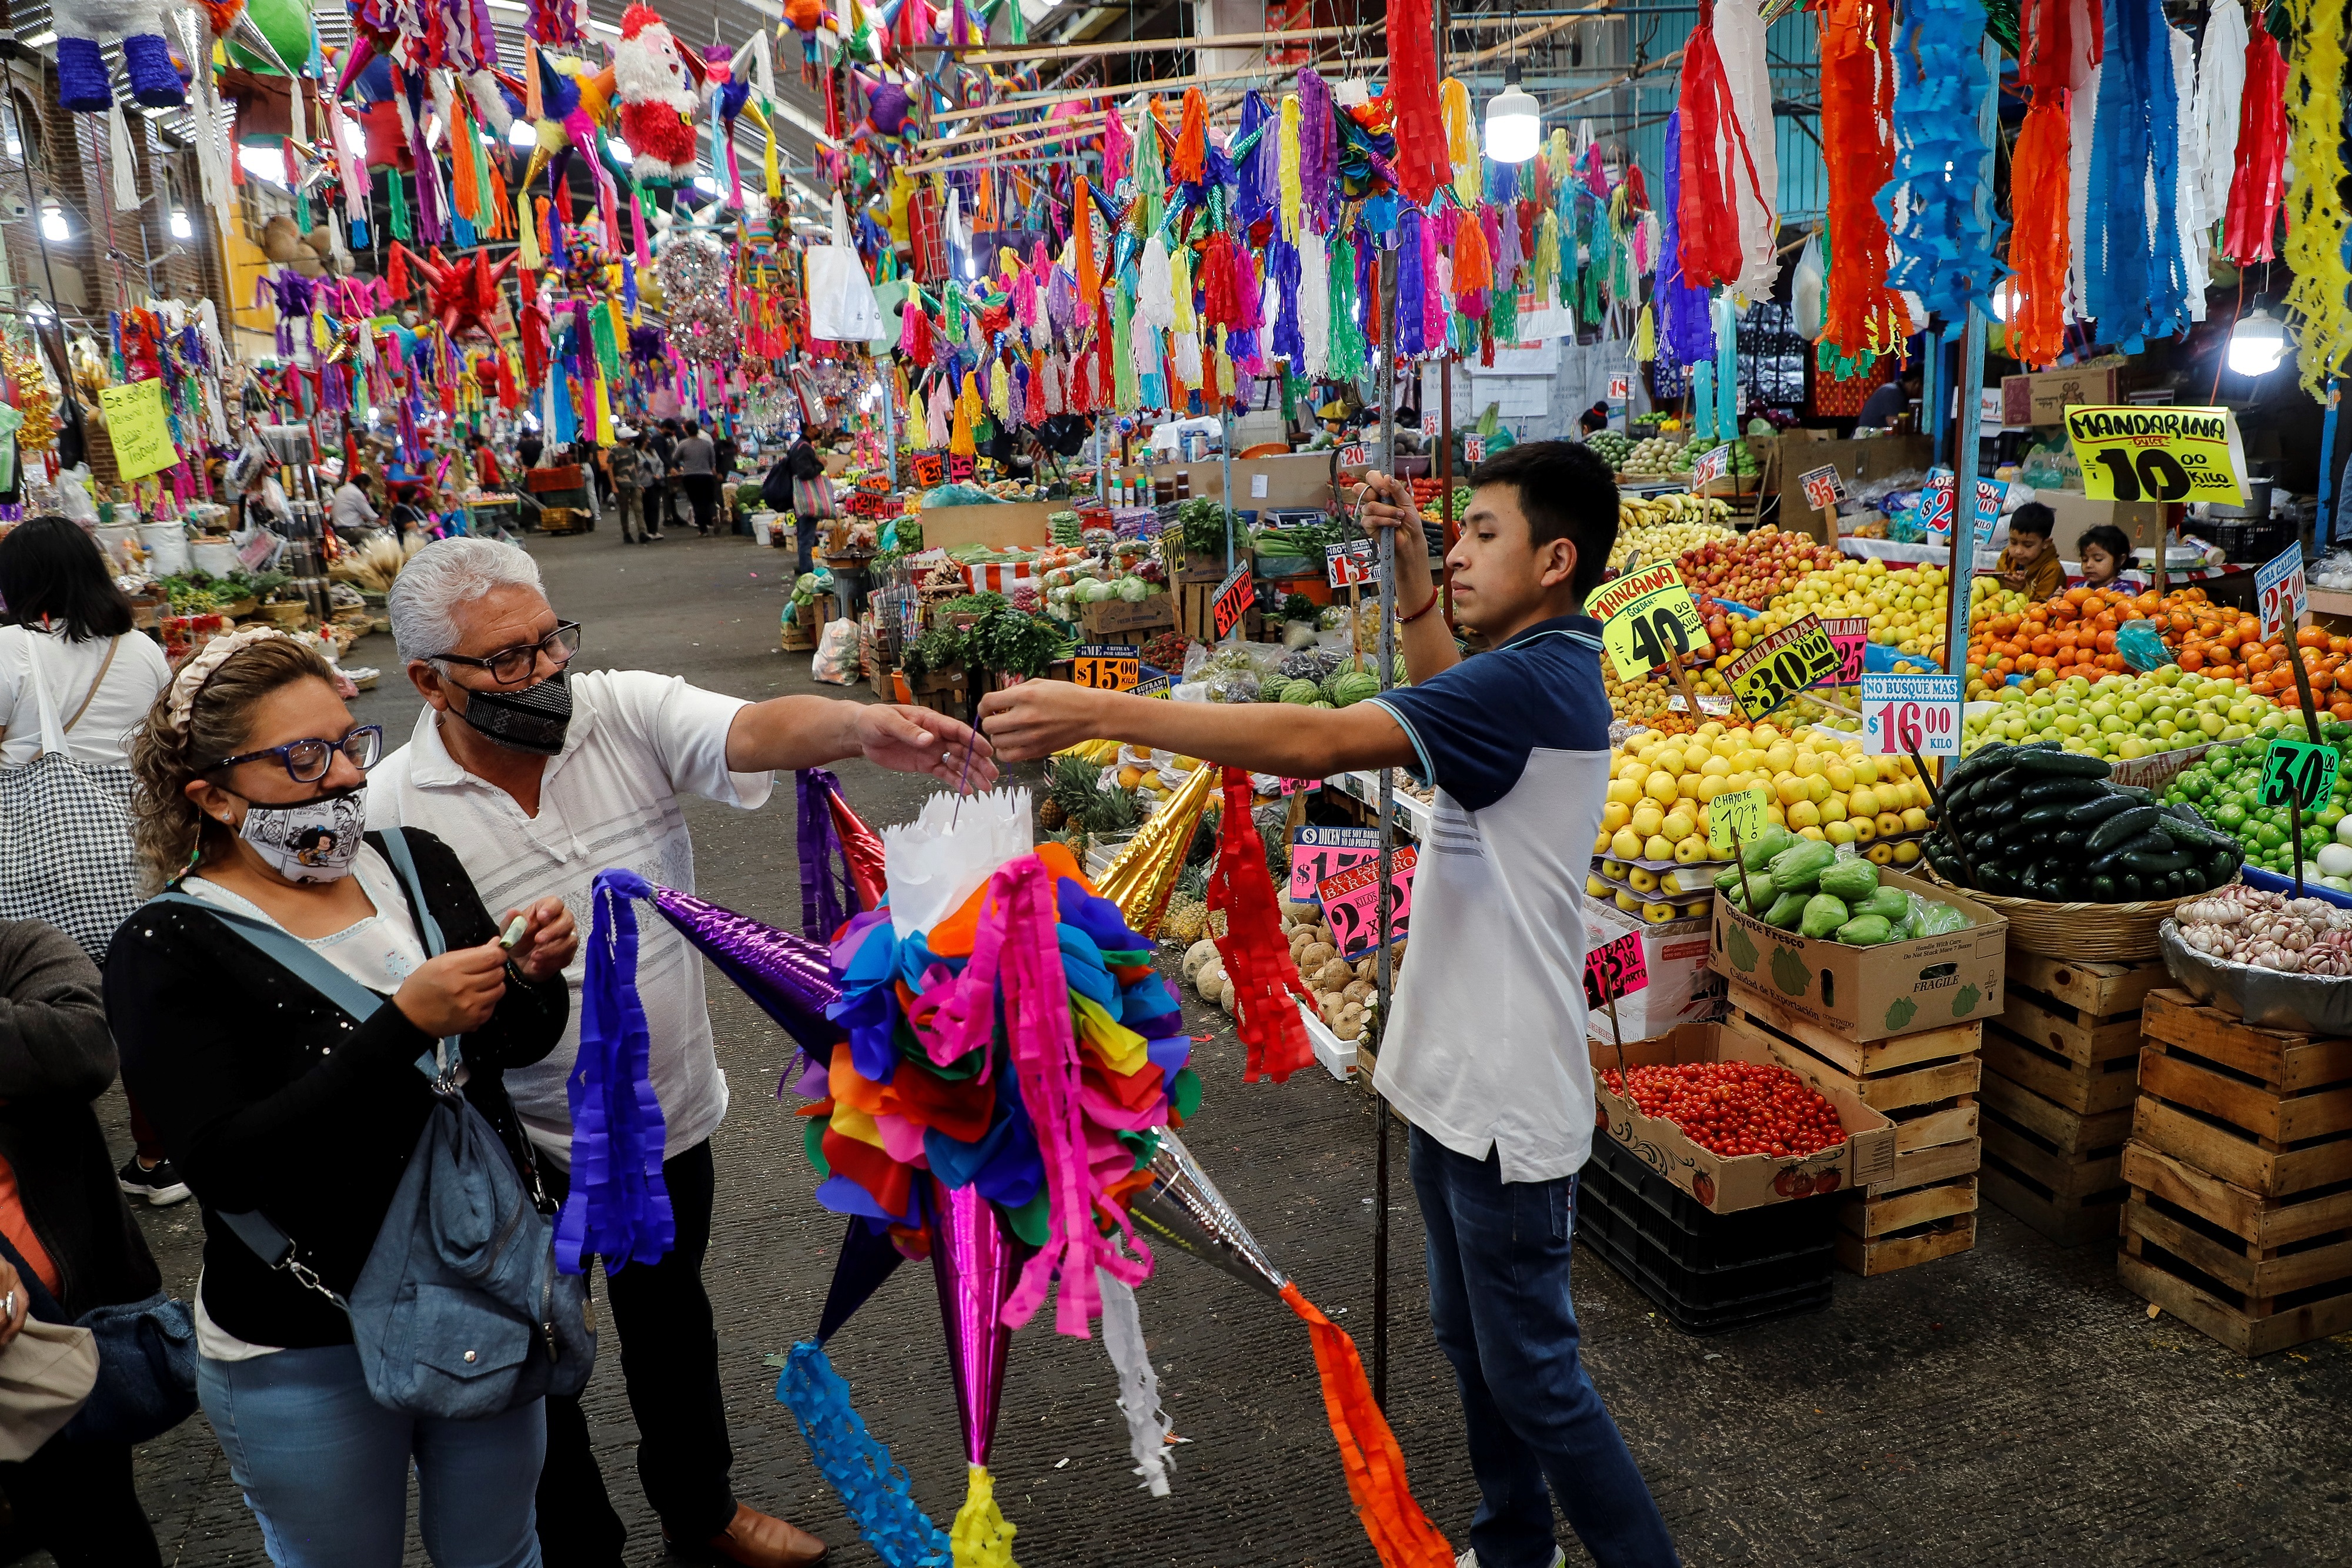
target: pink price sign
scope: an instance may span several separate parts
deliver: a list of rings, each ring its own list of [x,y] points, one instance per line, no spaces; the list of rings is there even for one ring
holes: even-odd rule
[[[1353,957],[1371,950],[1378,941],[1379,873],[1376,856],[1372,862],[1360,864],[1323,879],[1318,885],[1318,896],[1341,956]],[[1393,852],[1391,874],[1391,939],[1407,936],[1415,850],[1402,845]]]
[[[1613,1000],[1642,991],[1647,988],[1646,958],[1640,932],[1634,931],[1587,952],[1583,980],[1589,1009],[1599,1010]]]
[[[1824,619],[1823,624],[1843,661],[1840,672],[1832,678],[1832,683],[1842,686],[1858,684],[1864,672],[1866,647],[1869,640],[1870,622],[1867,617]]]
[[[1292,902],[1304,903],[1315,901],[1318,883],[1337,872],[1377,859],[1380,832],[1375,828],[1331,827],[1302,824],[1293,830],[1291,837],[1291,872],[1287,895]]]

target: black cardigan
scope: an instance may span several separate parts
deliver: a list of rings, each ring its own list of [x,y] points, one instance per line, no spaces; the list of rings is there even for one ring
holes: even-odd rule
[[[202,1297],[208,1316],[225,1332],[254,1343],[306,1348],[350,1342],[349,1321],[336,1306],[285,1272],[269,1270],[216,1216],[258,1208],[289,1236],[330,1286],[348,1294],[366,1260],[433,1101],[429,1085],[414,1062],[436,1042],[389,1002],[361,1024],[208,912],[182,905],[151,904],[133,913],[112,938],[105,977],[105,998],[123,1061],[123,1077],[203,1207],[206,1235]],[[513,977],[488,1024],[464,1039],[468,1099],[492,1122],[521,1166],[523,1147],[503,1082],[503,1069],[540,1061],[560,1040],[568,1019],[568,988],[561,974],[539,984],[515,984]],[[427,904],[451,948],[481,945],[498,932],[457,854],[431,834],[409,828],[406,833]]]
[[[161,1289],[160,1274],[119,1187],[110,1155],[90,1103],[112,1083],[118,1062],[101,998],[100,972],[75,941],[43,922],[0,922],[0,1156],[13,1173],[26,1219],[59,1274],[61,1305],[76,1318],[97,1307],[142,1300]]]

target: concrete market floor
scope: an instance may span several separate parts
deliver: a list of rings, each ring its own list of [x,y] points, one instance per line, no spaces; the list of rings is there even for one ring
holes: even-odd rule
[[[1828,1311],[1719,1338],[1685,1337],[1591,1253],[1579,1251],[1577,1293],[1589,1364],[1690,1564],[2296,1564],[2352,1562],[2352,1335],[2247,1363],[2122,1290],[2108,1245],[2061,1250],[1998,1209],[1985,1209],[1974,1252],[1874,1281],[1840,1276]],[[1110,1369],[1099,1343],[1057,1337],[1045,1312],[1015,1338],[992,1468],[1029,1568],[1119,1563],[1362,1565],[1376,1561],[1350,1510],[1304,1328],[1283,1310],[1190,1258],[1170,1256],[1139,1298],[1170,1412],[1183,1437],[1173,1496],[1155,1501],[1134,1489]],[[772,1392],[781,1354],[814,1326],[843,1225],[815,1207],[797,1119],[772,1097],[791,1048],[761,1013],[714,972],[708,986],[733,1108],[716,1140],[719,1201],[709,1264],[740,1496],[822,1533],[845,1568],[877,1561],[856,1536]],[[1375,1120],[1368,1097],[1314,1069],[1282,1086],[1242,1083],[1239,1049],[1221,1015],[1189,999],[1208,1097],[1188,1139],[1263,1243],[1370,1356]],[[631,549],[609,530],[533,543],[559,612],[585,623],[584,663],[659,669],[747,699],[814,690],[807,655],[779,653],[776,629],[790,563],[741,539],[679,538]],[[929,1270],[908,1269],[864,1309],[831,1347],[866,1418],[913,1478],[914,1494],[944,1528],[964,1493],[957,1425]],[[1475,1503],[1451,1373],[1431,1342],[1402,1135],[1394,1141],[1389,1412],[1423,1507],[1458,1550]],[[169,1563],[205,1568],[266,1561],[216,1440],[200,1415],[139,1453],[139,1484]],[[701,892],[727,906],[797,929],[799,906],[789,789],[755,814],[690,802]],[[612,1343],[588,1396],[606,1478],[629,1528],[632,1568],[666,1560],[633,1469],[635,1436]],[[171,1289],[193,1292],[201,1221],[192,1203],[141,1215]],[[418,708],[383,636],[354,653],[386,674],[354,707],[402,741]],[[919,789],[855,761],[839,768],[854,804],[877,826],[911,815]],[[130,1151],[121,1097],[104,1102],[119,1158]],[[1562,1521],[1570,1562],[1587,1560]]]

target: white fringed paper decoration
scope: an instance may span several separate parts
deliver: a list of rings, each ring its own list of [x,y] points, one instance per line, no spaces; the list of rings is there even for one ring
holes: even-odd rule
[[[1143,246],[1135,305],[1135,319],[1160,330],[1172,329],[1177,321],[1173,288],[1174,271],[1171,256],[1160,235],[1155,232]]]
[[[1183,388],[1194,388],[1202,385],[1202,364],[1200,339],[1193,331],[1180,331],[1171,335],[1172,375]]]
[[[944,791],[930,795],[912,823],[883,829],[882,837],[893,926],[900,938],[931,928],[952,915],[1002,864],[1030,852],[1034,846],[1029,789],[1001,789],[961,798]]]
[[[2205,294],[2210,283],[2210,258],[2214,214],[2203,202],[2203,127],[2195,111],[2195,52],[2192,41],[2183,29],[2168,28],[2176,93],[2180,110],[2177,122],[2179,141],[2176,152],[2175,194],[2178,220],[2176,225],[2189,320],[2201,323],[2206,314]],[[2158,233],[2154,207],[2158,193],[2150,189],[2150,230]]]
[[[1118,1402],[1127,1424],[1131,1455],[1138,1461],[1134,1472],[1143,1478],[1142,1487],[1157,1498],[1170,1494],[1168,1472],[1174,1468],[1174,1457],[1168,1447],[1173,1427],[1161,1407],[1157,1376],[1151,1365],[1133,1289],[1099,1266],[1096,1271],[1103,1305],[1102,1337],[1118,1378]]]
[[[2198,63],[2195,93],[2189,112],[2184,115],[2184,149],[2189,136],[2185,124],[2192,116],[2199,128],[2199,187],[2203,214],[2210,225],[2225,217],[2234,171],[2245,81],[2245,57],[2250,38],[2245,13],[2239,0],[2213,0],[2205,26]]]
[[[2069,186],[2070,276],[2072,296],[2067,315],[2080,320],[2088,288],[2084,268],[2090,182],[2094,174],[2092,161],[2097,100],[2102,68],[2095,63],[2086,69],[2080,84],[2072,90],[2070,100]]]
[[[1328,305],[1328,260],[1322,235],[1304,228],[1298,235],[1299,277],[1297,307],[1300,332],[1305,350],[1304,374],[1309,379],[1323,376],[1328,366],[1330,326]]]
[[[1716,42],[1730,94],[1733,114],[1746,137],[1747,158],[1753,162],[1755,185],[1752,189],[1737,143],[1728,143],[1717,152],[1731,170],[1743,267],[1732,287],[1754,300],[1770,298],[1781,269],[1777,239],[1778,162],[1771,87],[1766,59],[1766,25],[1753,5],[1733,5],[1716,8],[1714,19]]]

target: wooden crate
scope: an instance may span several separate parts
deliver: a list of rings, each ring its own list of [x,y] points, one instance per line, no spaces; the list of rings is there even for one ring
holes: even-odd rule
[[[2133,1137],[2225,1183],[2275,1199],[2352,1180],[2352,1040],[2259,1028],[2177,991],[2158,989],[2147,997]]]
[[[1983,1022],[1978,1021],[1860,1044],[1781,1008],[1770,996],[1735,981],[1729,986],[1730,1009],[1726,1027],[1754,1038],[1795,1047],[1896,1124],[1894,1175],[1853,1194],[1840,1204],[1838,1249],[1843,1266],[1869,1277],[1934,1260],[1973,1247],[1979,1187]]]
[[[2170,983],[2160,960],[2129,965],[2061,959],[2012,946],[2007,955],[2003,1017],[1988,1028],[1985,1048],[1983,1196],[2051,1239],[2065,1246],[2116,1236],[2124,1195],[2119,1157],[2132,1121],[2143,1002],[2149,992]]]
[[[2135,1139],[2126,1144],[2120,1164],[2131,1195],[2123,1213],[2124,1249],[2117,1260],[2126,1286],[2243,1355],[2262,1354],[2352,1329],[2352,1183],[2280,1198],[2250,1191]]]

